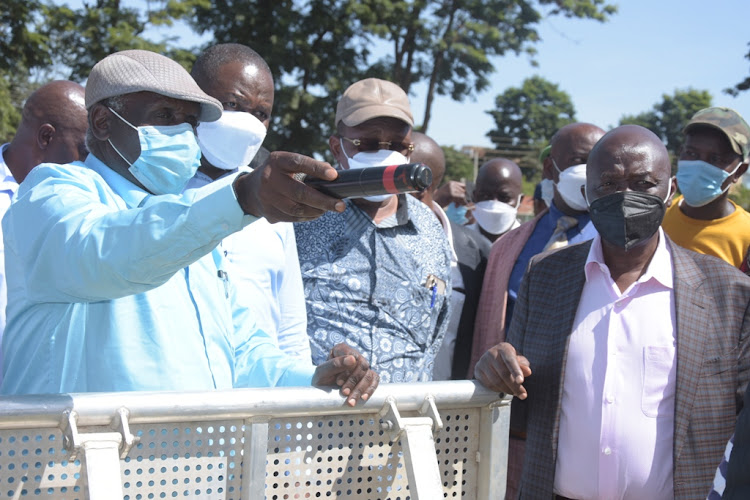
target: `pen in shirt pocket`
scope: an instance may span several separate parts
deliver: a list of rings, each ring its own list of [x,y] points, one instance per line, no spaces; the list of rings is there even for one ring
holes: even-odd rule
[[[225,293],[225,297],[229,299],[229,289],[228,278],[228,274],[226,271],[219,269],[217,273],[218,276],[223,282]]]
[[[444,295],[446,287],[445,281],[439,278],[433,274],[428,274],[427,278],[424,285],[427,288],[432,292],[431,297],[430,308],[434,308],[438,294]]]

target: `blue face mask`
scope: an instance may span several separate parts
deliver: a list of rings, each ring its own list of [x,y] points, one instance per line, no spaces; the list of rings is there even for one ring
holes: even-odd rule
[[[194,176],[200,164],[201,152],[191,125],[187,123],[169,126],[145,126],[135,127],[113,110],[109,109],[120,119],[138,132],[141,152],[138,158],[132,163],[125,158],[108,138],[108,142],[129,166],[129,171],[147,190],[156,195],[167,194],[178,194],[182,192],[190,179]]]
[[[713,201],[723,194],[729,187],[722,189],[722,185],[728,177],[734,174],[742,163],[741,161],[731,173],[720,168],[701,160],[679,160],[676,177],[679,188],[683,195],[685,202],[691,207],[701,207]]]
[[[467,209],[466,205],[459,206],[452,202],[444,210],[446,215],[449,220],[459,225],[464,225],[467,221],[466,217]]]

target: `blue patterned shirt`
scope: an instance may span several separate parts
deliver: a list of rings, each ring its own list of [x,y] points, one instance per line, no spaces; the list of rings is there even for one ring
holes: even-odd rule
[[[349,199],[344,213],[328,212],[316,221],[294,224],[307,306],[308,328],[314,364],[324,361],[335,344],[345,341],[363,353],[384,382],[431,381],[435,356],[441,345],[449,319],[450,273],[450,247],[441,225],[431,210],[413,197],[400,195],[397,213],[377,224]],[[433,276],[445,283],[446,287],[438,293],[439,286],[427,287]]]

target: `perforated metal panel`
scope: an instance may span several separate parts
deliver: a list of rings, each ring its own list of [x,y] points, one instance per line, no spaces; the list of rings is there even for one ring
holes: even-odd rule
[[[242,420],[206,422],[192,424],[164,424],[157,426],[132,426],[131,431],[141,439],[121,464],[125,500],[178,497],[211,500],[240,500],[242,433]]]
[[[355,418],[343,418],[339,416],[275,419],[270,422],[266,487],[266,498],[270,500],[301,498],[329,498],[406,500],[410,498],[407,475],[400,442],[392,443],[380,426],[380,420],[374,415]],[[476,499],[476,459],[479,446],[479,409],[458,411],[441,410],[444,427],[438,434],[435,441],[437,456],[444,488],[444,498]],[[435,460],[431,457],[414,457],[415,460],[424,459]],[[401,417],[416,416],[405,411]]]
[[[57,499],[82,499],[85,491],[85,478],[80,478],[80,462],[67,462],[62,443],[62,433],[57,429],[40,431],[0,431],[0,498],[18,498],[30,496],[38,496]]]
[[[163,425],[133,426],[131,431],[141,439],[125,460],[121,460],[122,481],[125,500],[179,497],[210,500],[240,500],[242,433],[242,422],[238,421],[210,422],[191,425]],[[68,454],[63,448],[63,439],[60,429],[31,434],[20,431],[0,431],[0,498],[42,497],[58,500],[85,500],[86,478],[79,460],[72,462],[67,461]],[[80,432],[94,432],[102,429],[82,428]]]
[[[504,496],[509,410],[509,400],[498,402],[494,394],[471,381],[415,384],[385,384],[368,404],[351,409],[342,405],[338,395],[312,388],[258,389],[200,393],[142,393],[9,397],[0,404],[0,499],[43,498],[65,500],[110,500],[121,496],[128,500],[179,498],[237,500],[244,497],[253,500],[339,498],[344,499],[410,500],[419,494],[420,500],[440,498],[438,476],[443,484],[443,497],[471,500],[493,500]],[[418,407],[431,414],[433,397],[444,428],[433,437],[437,455],[433,455],[429,419],[416,413]],[[131,445],[133,434],[138,438],[123,460],[118,460],[117,441],[120,432]],[[390,430],[382,430],[378,410],[392,427],[404,429],[399,442],[390,442]],[[64,426],[78,448],[77,461],[64,448],[63,431],[57,426]],[[419,455],[407,459],[404,449]]]

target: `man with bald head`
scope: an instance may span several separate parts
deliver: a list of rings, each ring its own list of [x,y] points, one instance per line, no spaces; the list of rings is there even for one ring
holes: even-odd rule
[[[217,121],[202,123],[197,127],[197,139],[202,151],[201,165],[186,189],[195,189],[227,176],[235,175],[240,169],[251,171],[257,166],[262,166],[270,155],[262,146],[271,118],[274,100],[274,87],[272,74],[267,64],[259,54],[251,48],[241,44],[229,43],[211,46],[200,54],[193,66],[191,75],[202,90],[222,103],[223,113]],[[286,222],[272,224],[262,218],[244,229],[225,238],[220,247],[232,265],[238,290],[252,305],[259,327],[274,337],[283,351],[292,356],[311,361],[311,352],[307,332],[307,321],[305,301],[293,226]]]
[[[491,244],[507,232],[520,226],[517,217],[517,211],[520,205],[522,197],[522,174],[518,164],[506,158],[495,158],[486,162],[479,168],[472,197],[474,202],[473,215],[476,222],[468,227],[476,231]]]
[[[216,247],[224,238],[264,216],[271,221],[311,220],[327,210],[343,209],[342,202],[316,192],[291,177],[298,171],[331,180],[337,175],[329,165],[289,153],[272,153],[268,166],[228,177],[181,195],[199,165],[201,156],[194,130],[200,123],[216,121],[222,114],[221,103],[203,92],[179,63],[144,49],[112,53],[93,67],[84,92],[89,124],[87,143],[90,153],[85,162],[39,165],[27,177],[3,220],[7,259],[9,297],[2,392],[8,394],[156,390],[203,390],[286,385],[340,385],[349,405],[372,394],[379,380],[362,356],[348,346],[333,346],[328,359],[316,367],[282,353],[272,338],[256,325],[249,305],[237,291],[225,261]]]
[[[527,403],[522,423],[527,436],[520,489],[520,498],[549,498],[704,499],[740,409],[750,373],[750,278],[720,260],[690,251],[673,244],[659,226],[675,189],[668,153],[659,138],[645,128],[628,124],[608,132],[592,150],[588,160],[584,195],[598,235],[592,240],[533,257],[524,278],[507,340],[490,349],[478,363],[474,374],[488,388],[514,395]]]
[[[21,122],[11,142],[0,146],[0,167],[3,180],[0,186],[0,220],[4,216],[19,185],[33,168],[42,163],[67,163],[84,160],[88,152],[85,143],[87,117],[84,102],[84,87],[71,81],[61,80],[45,84],[30,95],[24,104]],[[6,319],[7,290],[5,276],[5,249],[0,240],[0,340],[5,329]],[[2,351],[0,347],[0,360],[2,360]],[[3,374],[0,370],[0,383]]]
[[[506,330],[510,323],[521,281],[530,259],[539,253],[552,248],[589,240],[597,233],[591,222],[580,188],[585,181],[585,167],[589,153],[604,131],[595,125],[584,123],[573,123],[563,127],[555,133],[550,142],[550,150],[544,161],[544,176],[554,181],[554,196],[549,208],[516,229],[509,231],[493,244],[488,262],[476,320],[471,359],[467,376],[473,377],[475,364],[489,348],[504,340]],[[515,458],[522,453],[523,434],[512,434],[508,474],[508,491],[512,497],[516,489],[521,466]],[[520,414],[520,410],[510,412],[516,419]]]
[[[554,181],[555,187],[553,200],[549,207],[533,219],[514,230],[509,231],[493,245],[489,259],[476,322],[472,355],[468,376],[472,377],[475,364],[487,349],[504,339],[505,331],[510,323],[520,283],[529,261],[535,255],[548,249],[591,239],[597,233],[592,224],[580,189],[585,181],[585,166],[590,150],[604,133],[599,127],[586,123],[574,123],[562,127],[550,140],[550,151],[544,160],[545,174]]]
[[[442,149],[431,137],[419,132],[413,132],[414,151],[411,156],[411,161],[424,163],[431,168],[433,175],[433,182],[424,192],[413,195],[432,209],[442,226],[451,248],[451,315],[442,345],[436,357],[433,380],[465,379],[466,372],[470,356],[476,310],[490,246],[489,241],[477,232],[450,220],[443,209],[433,198],[437,188],[441,184],[445,171],[445,157]]]

